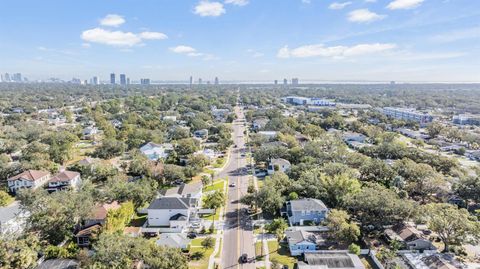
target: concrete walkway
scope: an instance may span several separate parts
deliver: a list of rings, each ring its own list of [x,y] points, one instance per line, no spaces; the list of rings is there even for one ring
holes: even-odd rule
[[[216,239],[215,244],[214,250],[211,255],[210,254],[208,268],[211,269],[215,269],[215,265],[219,267],[221,263],[220,258],[215,258],[216,255],[221,252],[221,240],[223,240],[223,226],[225,225],[218,225],[222,228],[217,228],[217,232],[215,236]],[[219,223],[223,223],[225,214],[226,207],[224,206],[218,220]],[[224,193],[227,194],[227,188],[228,182],[225,182],[224,187]],[[221,257],[221,255],[218,256]]]

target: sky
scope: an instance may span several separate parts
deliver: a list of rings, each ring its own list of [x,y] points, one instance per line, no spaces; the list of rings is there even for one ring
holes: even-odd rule
[[[72,78],[89,79],[95,75],[106,82],[110,73],[124,73],[133,80],[145,79],[186,81],[191,76],[212,81],[217,76],[222,81],[270,81],[296,77],[303,81],[383,81],[428,82],[480,82],[480,1],[476,0],[198,0],[88,0],[75,1],[54,0],[16,0],[3,2],[0,6],[0,73],[20,72],[31,80],[55,77],[68,80]]]

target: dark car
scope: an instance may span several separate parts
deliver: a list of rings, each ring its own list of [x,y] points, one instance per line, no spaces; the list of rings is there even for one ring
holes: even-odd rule
[[[240,259],[240,263],[248,263],[248,255],[245,253],[241,255]]]
[[[195,239],[197,236],[198,235],[194,232],[189,232],[187,235],[188,238],[191,239]]]

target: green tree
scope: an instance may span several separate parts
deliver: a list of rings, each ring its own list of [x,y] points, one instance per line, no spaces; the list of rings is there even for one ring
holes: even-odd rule
[[[212,237],[208,236],[201,242],[201,244],[205,252],[208,248],[209,249],[213,248],[215,244],[215,240]]]
[[[427,216],[427,223],[429,228],[437,234],[444,244],[444,252],[448,252],[450,247],[454,245],[461,245],[465,243],[477,243],[480,238],[480,225],[476,219],[472,216],[469,213],[466,209],[459,209],[454,205],[442,203],[432,203],[424,206],[424,211]]]
[[[0,237],[0,268],[5,269],[28,269],[37,267],[38,252],[40,248],[40,244],[39,240],[34,234],[29,234],[17,239],[8,239],[4,237]]]
[[[8,205],[14,201],[14,198],[9,195],[9,194],[4,191],[0,190],[0,206],[4,206]]]
[[[349,243],[357,241],[360,234],[360,228],[354,223],[350,223],[350,216],[347,212],[342,210],[332,209],[329,213],[326,220],[327,226],[330,230],[330,232],[333,238],[338,241],[341,242]]]
[[[360,255],[361,247],[353,243],[351,244],[350,244],[348,248],[350,254],[351,253],[356,255]]]
[[[105,139],[99,147],[95,149],[94,156],[104,159],[108,159],[113,158],[113,157],[122,155],[125,151],[126,150],[126,146],[124,142],[113,139]]]

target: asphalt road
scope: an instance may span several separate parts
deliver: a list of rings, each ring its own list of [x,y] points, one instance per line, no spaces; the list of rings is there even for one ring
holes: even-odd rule
[[[246,155],[243,154],[247,152],[245,145],[244,129],[245,131],[243,109],[237,106],[235,110],[237,118],[233,125],[234,134],[233,139],[236,146],[232,150],[229,160],[226,167],[219,175],[221,177],[228,177],[229,188],[228,192],[224,230],[222,257],[222,264],[221,268],[225,269],[242,268],[246,269],[255,268],[254,260],[255,256],[254,237],[251,222],[247,219],[246,206],[239,202],[240,197],[246,194],[249,182]],[[240,263],[240,256],[247,253],[250,263]],[[229,187],[233,182],[236,187]]]

